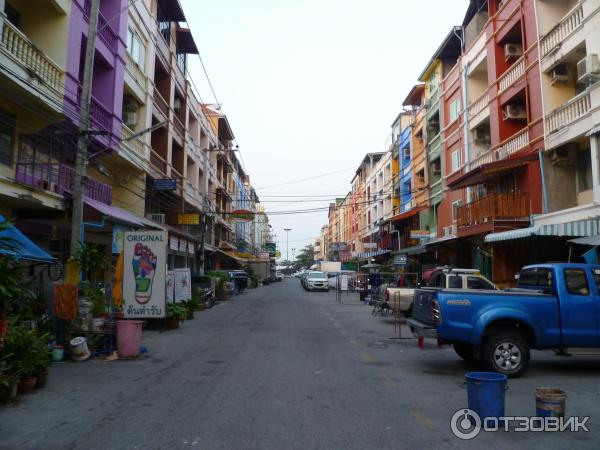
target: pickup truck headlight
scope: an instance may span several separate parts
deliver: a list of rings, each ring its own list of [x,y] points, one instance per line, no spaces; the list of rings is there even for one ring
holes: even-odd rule
[[[435,324],[441,324],[442,322],[442,317],[440,308],[439,304],[437,300],[433,299],[431,302],[431,312],[432,318]]]

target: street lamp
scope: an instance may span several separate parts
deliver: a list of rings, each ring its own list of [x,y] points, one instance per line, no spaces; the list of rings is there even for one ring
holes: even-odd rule
[[[286,260],[289,261],[289,231],[293,230],[290,228],[284,228],[284,230],[286,233]]]

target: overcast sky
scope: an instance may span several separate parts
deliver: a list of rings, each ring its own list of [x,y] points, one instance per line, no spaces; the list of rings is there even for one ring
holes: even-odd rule
[[[180,0],[219,101],[234,131],[244,165],[267,212],[271,212],[326,207],[331,200],[348,192],[352,175],[365,153],[385,150],[391,132],[390,125],[402,108],[401,103],[441,41],[453,26],[461,23],[468,4],[468,0],[301,0]],[[286,257],[285,228],[289,228],[289,254],[312,242],[327,221],[327,212],[269,216],[282,252]],[[215,102],[196,57],[190,57],[190,70],[204,102]],[[308,197],[276,198],[282,196],[326,196],[314,202],[297,202]],[[338,173],[291,184],[283,184],[332,172]]]

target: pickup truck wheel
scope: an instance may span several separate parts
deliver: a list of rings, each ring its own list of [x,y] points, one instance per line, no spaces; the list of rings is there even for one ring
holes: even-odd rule
[[[458,356],[459,356],[466,361],[474,361],[478,358],[475,357],[475,349],[472,345],[459,343],[454,343],[453,347]]]
[[[505,331],[493,335],[488,338],[485,343],[484,354],[484,361],[488,368],[506,375],[509,377],[520,377],[525,371],[529,362],[530,356],[529,348],[527,342],[519,332],[515,331]]]

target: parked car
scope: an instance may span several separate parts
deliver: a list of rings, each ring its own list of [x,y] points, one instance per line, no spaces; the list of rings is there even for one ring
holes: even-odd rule
[[[213,307],[215,300],[215,292],[216,282],[215,278],[209,276],[203,275],[197,275],[191,277],[191,284],[192,292],[198,291],[202,293],[204,301],[207,307]]]
[[[428,278],[427,287],[470,289],[480,289],[492,290],[496,289],[493,283],[488,280],[480,274],[479,270],[473,269],[451,268],[445,267],[434,270]],[[415,287],[394,287],[387,284],[381,285],[380,292],[384,295],[386,300],[395,312],[398,308],[405,316],[409,317],[412,312]]]
[[[311,271],[306,277],[305,282],[305,286],[308,291],[322,290],[329,291],[329,286],[327,274],[323,272]]]
[[[284,274],[278,271],[277,271],[275,275],[275,281],[281,282],[284,278]]]
[[[431,288],[416,289],[414,302],[413,317],[408,322],[417,335],[427,337],[435,337],[453,345],[457,354],[465,360],[481,360],[488,369],[516,378],[525,372],[530,358],[530,349],[553,349],[563,354],[577,352],[577,348],[600,348],[599,335],[600,265],[576,264],[542,264],[524,267],[520,273],[517,288],[504,290],[476,290]]]

